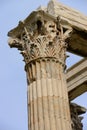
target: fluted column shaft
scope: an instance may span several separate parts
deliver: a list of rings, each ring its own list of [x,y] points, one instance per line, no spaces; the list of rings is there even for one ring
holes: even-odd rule
[[[53,59],[44,58],[46,59],[39,59],[28,64],[26,68],[27,68],[27,74],[30,82],[28,88],[28,99],[29,123],[29,130],[70,130],[71,128],[71,124],[70,117],[68,100],[66,83],[63,72],[63,68],[61,64],[55,59],[51,58]]]

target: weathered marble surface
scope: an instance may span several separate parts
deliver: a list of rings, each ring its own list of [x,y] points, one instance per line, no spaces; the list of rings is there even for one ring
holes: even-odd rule
[[[71,116],[72,122],[72,130],[83,130],[83,126],[82,122],[83,116],[80,115],[84,114],[87,110],[83,107],[74,103],[70,103]]]
[[[56,17],[60,16],[61,18],[61,23],[64,24],[69,25],[76,29],[77,30],[82,31],[82,30],[87,33],[87,16],[86,16],[78,11],[74,9],[73,9],[70,7],[66,6],[58,1],[56,0],[50,0],[47,7],[47,12],[52,15]]]

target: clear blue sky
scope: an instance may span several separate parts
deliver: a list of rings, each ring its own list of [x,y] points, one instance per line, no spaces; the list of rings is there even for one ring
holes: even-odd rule
[[[8,38],[7,36],[7,32],[16,26],[20,20],[24,20],[29,14],[39,6],[41,5],[45,5],[47,4],[49,0],[19,0],[21,1],[15,0],[0,0],[0,130],[28,130],[27,119],[27,92],[26,75],[24,71],[24,65],[22,56],[19,54],[18,50],[14,49],[10,49],[7,43]],[[78,0],[61,0],[59,1],[76,9],[77,9],[87,15],[87,0],[80,1]],[[84,94],[75,101],[78,102],[80,105],[80,102],[83,106],[87,107],[87,101],[85,101],[87,98],[87,94]],[[75,63],[81,59],[80,57],[74,56],[71,55],[71,57],[67,62],[68,66],[70,66]],[[87,114],[84,120],[84,130],[86,130],[87,128]]]

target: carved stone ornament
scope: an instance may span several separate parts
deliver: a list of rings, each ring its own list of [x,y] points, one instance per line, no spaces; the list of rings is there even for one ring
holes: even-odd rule
[[[36,19],[32,20],[32,22],[26,25],[25,20],[24,22],[20,22],[19,27],[21,24],[22,32],[20,32],[20,36],[16,36],[16,38],[11,38],[9,42],[9,45],[12,47],[17,47],[20,51],[21,49],[21,53],[24,57],[24,61],[27,63],[31,62],[33,60],[40,58],[53,58],[57,59],[60,63],[64,64],[65,62],[66,57],[66,53],[67,43],[65,41],[69,36],[72,30],[71,28],[65,28],[61,25],[61,21],[59,16],[55,21],[54,19],[49,16],[42,17],[44,16],[40,13],[43,11],[38,11]]]

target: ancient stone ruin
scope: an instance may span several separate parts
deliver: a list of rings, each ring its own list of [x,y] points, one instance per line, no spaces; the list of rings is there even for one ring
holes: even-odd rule
[[[70,102],[78,96],[87,91],[87,58],[86,60],[87,54],[87,17],[76,11],[54,0],[51,0],[46,7],[41,7],[36,10],[29,15],[24,21],[20,21],[18,26],[12,30],[8,32],[8,36],[10,37],[9,42],[10,47],[16,47],[20,51],[24,58],[25,64],[25,69],[27,76],[27,80],[28,88],[27,92],[28,98],[28,126],[29,130],[82,130],[83,126],[81,122],[82,118],[80,115],[86,112],[86,108]],[[73,53],[84,57],[84,59],[66,71],[68,72],[65,74],[66,66],[66,57],[67,59],[66,50]]]

